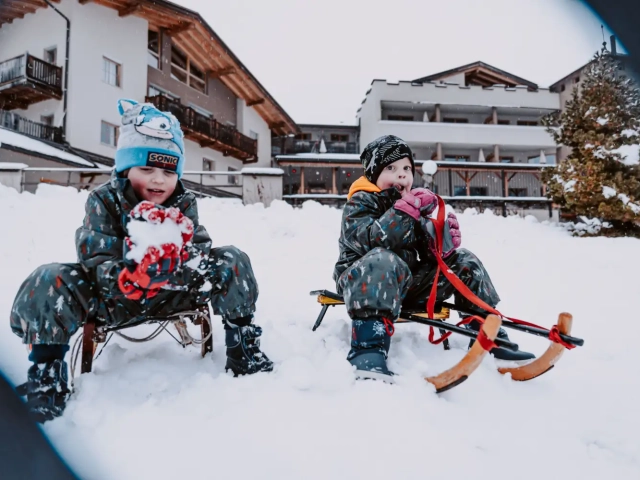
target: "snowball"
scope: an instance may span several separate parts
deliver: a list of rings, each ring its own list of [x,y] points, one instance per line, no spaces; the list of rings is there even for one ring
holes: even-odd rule
[[[146,221],[136,220],[131,220],[127,226],[130,239],[134,244],[125,257],[140,264],[149,247],[156,247],[162,252],[162,244],[175,244],[181,249],[183,245],[182,231],[180,226],[170,219],[166,218],[164,222],[157,224],[150,223]]]

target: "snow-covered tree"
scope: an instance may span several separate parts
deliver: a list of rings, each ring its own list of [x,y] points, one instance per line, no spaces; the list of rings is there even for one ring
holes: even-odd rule
[[[640,92],[632,80],[624,75],[618,60],[605,49],[596,54],[583,73],[580,88],[575,89],[563,112],[546,117],[544,122],[557,144],[569,147],[571,152],[567,159],[554,168],[544,171],[543,179],[547,184],[549,197],[565,211],[585,218],[586,223],[602,225],[607,228],[594,228],[578,230],[579,235],[585,233],[612,236],[640,236],[640,168],[638,164],[640,137]]]

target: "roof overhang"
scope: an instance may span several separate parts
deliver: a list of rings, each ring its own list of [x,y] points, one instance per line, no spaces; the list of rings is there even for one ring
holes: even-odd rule
[[[44,0],[3,0],[0,3],[0,26],[6,23],[11,23],[17,19],[21,19],[26,15],[30,13],[35,13],[37,9],[49,7]],[[49,0],[53,3],[59,3],[61,0]]]
[[[235,96],[242,99],[260,115],[276,135],[284,135],[300,132],[294,121],[243,64],[198,13],[165,0],[78,0],[80,4],[94,3],[117,11],[119,16],[133,15],[146,19],[152,29],[162,30],[169,34],[177,46],[191,57],[202,68],[208,71],[210,75],[216,77],[232,91]],[[44,0],[4,0],[0,5],[0,24],[7,23],[47,6]]]

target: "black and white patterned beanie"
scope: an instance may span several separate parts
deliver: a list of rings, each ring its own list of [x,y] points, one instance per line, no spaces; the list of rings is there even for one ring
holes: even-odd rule
[[[410,160],[412,168],[412,172],[415,176],[415,166],[412,152],[408,144],[403,140],[393,135],[385,135],[373,141],[366,146],[360,157],[362,164],[364,168],[365,176],[370,182],[375,183],[385,167],[405,157]]]

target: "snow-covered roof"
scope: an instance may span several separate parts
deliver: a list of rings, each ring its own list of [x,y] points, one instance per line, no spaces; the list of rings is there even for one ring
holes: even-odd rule
[[[91,162],[87,161],[79,156],[51,146],[43,142],[10,130],[0,127],[0,148],[5,144],[18,148],[29,151],[52,157],[56,157],[69,162],[84,166],[92,167],[96,166]]]
[[[277,168],[264,168],[254,167],[252,168],[244,168],[241,170],[241,174],[256,175],[269,175],[280,176],[285,174],[284,170]]]
[[[0,165],[0,170],[22,170],[28,167],[28,165],[23,163],[11,162],[1,162]]]
[[[360,161],[360,154],[350,154],[328,153],[298,153],[300,154],[288,155],[277,155],[276,158],[279,159],[294,159],[298,160],[311,159],[322,161],[321,160],[352,160]]]

